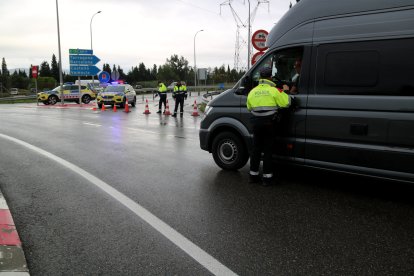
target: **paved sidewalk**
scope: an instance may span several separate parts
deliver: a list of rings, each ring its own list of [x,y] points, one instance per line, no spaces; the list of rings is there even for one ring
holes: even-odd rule
[[[19,236],[16,229],[9,209],[6,201],[3,195],[0,190],[0,276],[26,276],[30,275],[29,272]]]

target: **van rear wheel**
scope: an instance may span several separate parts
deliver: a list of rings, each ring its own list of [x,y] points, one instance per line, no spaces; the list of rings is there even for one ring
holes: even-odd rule
[[[248,159],[248,153],[240,137],[235,134],[231,132],[224,132],[219,134],[214,138],[212,146],[212,152],[214,160],[217,165],[223,169],[228,170],[237,170],[243,167],[247,163]]]

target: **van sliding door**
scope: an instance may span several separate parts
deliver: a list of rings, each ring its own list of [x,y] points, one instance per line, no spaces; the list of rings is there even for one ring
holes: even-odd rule
[[[311,77],[312,90],[309,96],[307,110],[306,151],[306,164],[335,169],[342,169],[358,173],[367,173],[385,177],[389,176],[409,179],[414,177],[414,58],[414,38],[375,41],[322,44],[314,47],[312,60],[315,64],[314,72]]]

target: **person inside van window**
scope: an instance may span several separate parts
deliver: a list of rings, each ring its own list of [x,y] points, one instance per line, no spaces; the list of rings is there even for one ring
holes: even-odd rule
[[[284,85],[283,88],[284,91],[289,93],[292,94],[296,94],[298,93],[298,89],[300,77],[301,65],[301,59],[297,59],[294,64],[294,67],[295,73],[292,78],[292,83],[290,87],[288,85]]]

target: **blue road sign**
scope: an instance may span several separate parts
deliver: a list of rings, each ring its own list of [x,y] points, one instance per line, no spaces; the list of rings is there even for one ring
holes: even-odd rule
[[[94,55],[69,55],[69,60],[71,65],[93,65],[97,64],[100,60],[99,58]]]
[[[98,78],[101,83],[106,83],[110,81],[110,74],[108,72],[104,71],[103,70],[100,74],[99,72]]]
[[[77,55],[82,54],[87,55],[91,55],[93,54],[93,50],[89,49],[69,49],[69,54]]]
[[[91,66],[74,65],[70,65],[70,75],[75,76],[91,76],[95,75],[100,71],[99,68],[93,65]]]

